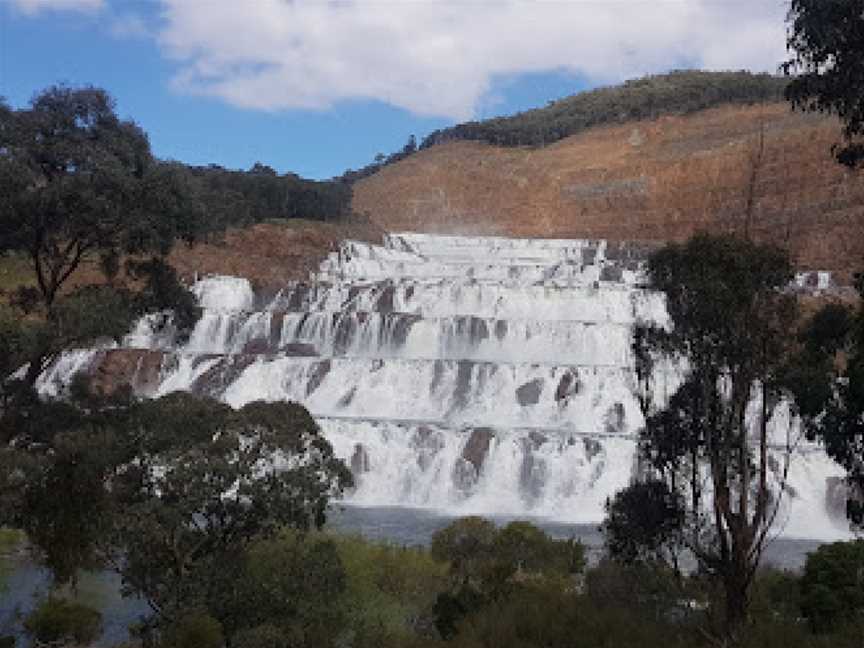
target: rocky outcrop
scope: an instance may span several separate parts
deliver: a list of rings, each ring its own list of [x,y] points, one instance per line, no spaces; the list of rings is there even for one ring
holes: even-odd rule
[[[454,467],[453,481],[457,488],[463,491],[470,491],[479,478],[483,464],[486,458],[493,438],[495,434],[493,429],[482,427],[472,429],[468,440],[463,448],[462,452]]]
[[[464,460],[468,462],[479,472],[488,453],[491,442],[494,437],[494,432],[493,428],[479,427],[473,429],[465,446],[464,447],[461,455]]]
[[[165,355],[162,351],[146,349],[113,349],[102,352],[96,359],[90,369],[90,388],[96,393],[108,396],[115,394],[119,388],[129,387],[136,393],[142,395],[151,395],[159,385]]]
[[[543,379],[538,378],[533,380],[518,387],[515,392],[517,401],[520,406],[536,405],[539,402],[544,383]]]
[[[351,471],[355,478],[360,476],[370,470],[370,463],[368,454],[365,448],[362,444],[358,443],[354,445],[354,451],[351,457],[350,462]]]

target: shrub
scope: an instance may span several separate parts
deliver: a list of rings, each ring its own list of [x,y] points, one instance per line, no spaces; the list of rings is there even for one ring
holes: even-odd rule
[[[96,640],[100,636],[102,629],[102,614],[94,609],[82,604],[55,597],[50,596],[26,617],[23,624],[26,634],[33,640],[44,643],[71,641],[81,644],[88,644]]]
[[[414,637],[434,634],[432,607],[437,593],[446,587],[448,582],[446,565],[434,561],[429,552],[420,548],[408,548],[373,542],[357,536],[335,536],[334,540],[347,574],[347,588],[342,602],[347,618],[346,628],[355,646],[378,646],[403,645]]]
[[[287,638],[281,630],[275,626],[267,624],[263,624],[253,628],[241,630],[232,637],[231,648],[289,648],[289,642]]]
[[[863,622],[864,606],[864,539],[851,542],[838,542],[821,546],[817,551],[808,554],[801,585],[801,609],[809,621],[814,631],[821,633],[831,631],[841,624],[849,624],[857,620]]]
[[[763,618],[790,624],[797,624],[801,614],[800,578],[796,573],[771,567],[766,567],[758,571],[751,593],[751,615],[755,618]]]
[[[599,603],[589,598],[553,590],[522,589],[505,601],[493,603],[466,617],[458,626],[458,633],[452,640],[452,648],[544,648],[551,647],[586,648],[673,648],[678,646],[692,648],[701,644],[694,633],[684,626],[680,626],[614,605]]]
[[[340,604],[340,600],[345,589],[345,572],[333,542],[321,535],[302,533],[286,529],[276,537],[255,542],[243,552],[231,566],[214,565],[214,569],[220,572],[208,601],[209,610],[221,621],[226,634],[233,639],[238,636],[257,641],[272,640],[274,633],[262,627],[276,628],[292,645],[328,646],[345,625]]]
[[[176,621],[164,630],[160,648],[222,648],[224,641],[221,623],[206,612],[201,610],[191,610],[184,614]]]

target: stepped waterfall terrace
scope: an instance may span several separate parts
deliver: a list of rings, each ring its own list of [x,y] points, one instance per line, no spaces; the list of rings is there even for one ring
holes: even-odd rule
[[[140,395],[155,396],[179,389],[208,394],[237,407],[254,400],[295,400],[305,405],[316,418],[338,454],[349,463],[358,484],[346,499],[359,505],[426,507],[453,514],[536,516],[581,524],[601,521],[605,500],[630,481],[637,469],[636,438],[643,421],[636,397],[630,347],[632,326],[639,321],[667,322],[663,296],[641,287],[643,263],[650,249],[641,245],[596,241],[392,234],[380,246],[348,241],[329,256],[309,282],[291,282],[275,293],[256,292],[244,278],[217,276],[198,281],[194,289],[204,313],[186,342],[178,344],[169,326],[156,331],[153,318],[143,318],[120,347],[66,353],[42,378],[39,389],[47,395],[60,394],[75,373],[86,370],[103,390],[128,382]],[[844,500],[839,488],[842,471],[816,445],[798,445],[789,475],[785,534],[824,539],[845,536]],[[782,407],[771,420],[780,458],[792,420]],[[656,386],[658,401],[669,396],[680,381],[680,373],[670,366]],[[800,289],[830,289],[828,273],[806,273],[796,280]]]

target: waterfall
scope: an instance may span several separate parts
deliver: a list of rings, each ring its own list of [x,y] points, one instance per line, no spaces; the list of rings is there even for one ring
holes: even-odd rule
[[[94,370],[117,354],[143,354],[134,366],[134,383],[139,392],[153,397],[180,389],[210,395],[237,407],[255,400],[294,400],[307,406],[340,456],[350,465],[358,484],[346,498],[356,504],[431,507],[445,512],[542,516],[568,522],[599,522],[605,500],[630,481],[635,469],[637,435],[643,421],[635,394],[630,332],[636,322],[668,323],[663,296],[644,287],[644,265],[649,249],[642,245],[591,240],[518,239],[401,233],[387,235],[381,245],[348,241],[328,256],[309,281],[288,283],[273,296],[258,295],[246,279],[220,276],[204,278],[193,287],[204,314],[182,346],[173,341],[170,327],[154,327],[143,317],[120,349],[67,353],[43,380],[44,393],[55,394],[75,371]],[[822,538],[844,537],[846,530],[836,491],[842,472],[817,446],[804,444],[796,449],[787,492],[786,534]],[[795,279],[796,290],[825,290],[832,285],[828,273],[803,273]],[[656,385],[658,403],[667,398],[680,382],[679,372],[669,367]],[[778,415],[771,431],[780,439],[795,421]]]

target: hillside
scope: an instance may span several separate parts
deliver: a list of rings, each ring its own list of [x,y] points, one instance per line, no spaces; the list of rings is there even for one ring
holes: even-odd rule
[[[274,220],[226,230],[223,235],[208,242],[188,246],[178,242],[167,259],[186,283],[209,274],[226,274],[248,278],[259,290],[274,292],[284,286],[287,281],[308,279],[310,271],[316,270],[321,261],[346,238],[370,241],[379,241],[383,232],[361,219],[346,219],[335,222],[324,222],[299,219],[291,219],[282,221]],[[30,262],[19,254],[0,256],[0,304],[6,303],[11,292],[21,285],[35,285]],[[71,277],[66,287],[67,291],[105,280],[96,258],[87,258]]]
[[[581,237],[644,240],[680,240],[699,230],[744,231],[748,211],[754,237],[788,245],[800,266],[848,273],[859,267],[864,256],[864,176],[848,172],[833,162],[830,150],[838,135],[838,123],[820,116],[792,113],[786,103],[728,105],[689,114],[594,127],[544,147],[500,147],[474,141],[451,141],[428,147],[354,184],[353,210],[367,214],[384,229],[542,237]]]
[[[576,134],[594,126],[618,124],[670,115],[683,115],[724,105],[741,105],[783,101],[787,80],[783,77],[739,71],[718,72],[694,70],[679,70],[665,74],[633,79],[616,86],[602,87],[551,101],[546,106],[511,115],[463,123],[431,133],[421,144],[421,148],[456,140],[475,140],[503,146],[546,145]]]

